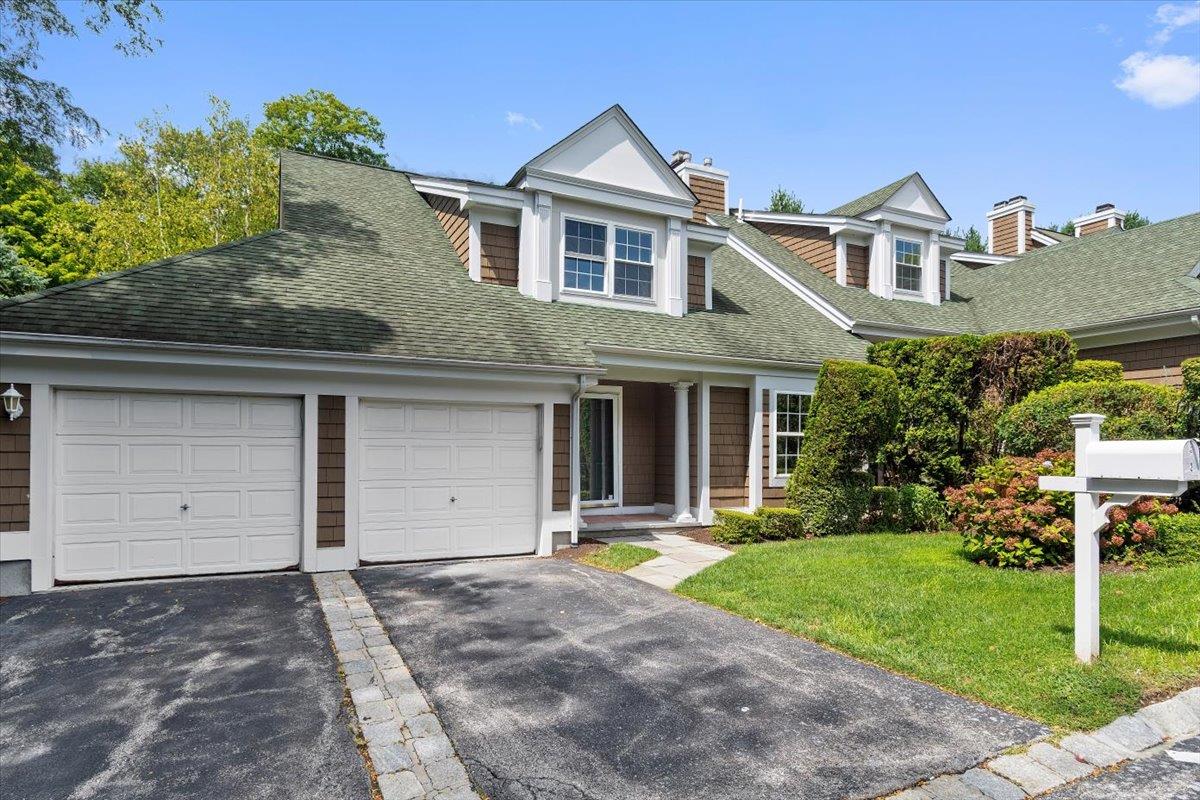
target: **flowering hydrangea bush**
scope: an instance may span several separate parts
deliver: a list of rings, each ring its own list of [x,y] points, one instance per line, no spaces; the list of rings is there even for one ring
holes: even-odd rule
[[[1073,453],[1044,451],[1031,458],[1005,457],[977,470],[975,481],[960,488],[947,488],[945,495],[952,519],[963,535],[965,552],[974,560],[986,565],[1030,569],[1069,563],[1074,555],[1073,497],[1072,493],[1042,491],[1037,484],[1041,475],[1070,475],[1074,473]],[[1153,519],[1157,516],[1177,514],[1176,506],[1153,498],[1142,498],[1127,508],[1115,508],[1110,513],[1110,523],[1100,534],[1101,558],[1112,561],[1132,561],[1153,547],[1156,536]]]

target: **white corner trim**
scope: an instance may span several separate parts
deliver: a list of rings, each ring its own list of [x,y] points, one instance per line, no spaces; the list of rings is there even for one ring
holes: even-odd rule
[[[839,233],[835,238],[836,276],[836,282],[842,286],[847,286],[847,252],[846,247],[847,243],[845,237]]]
[[[819,294],[793,277],[781,268],[760,254],[731,231],[728,238],[728,244],[740,255],[775,279],[782,285],[804,300],[824,316],[844,330],[849,331],[853,328],[854,321]]]
[[[31,385],[29,510],[31,577],[31,591],[35,592],[48,590],[53,587],[54,522],[53,463],[54,397],[49,384]]]
[[[356,569],[359,565],[359,500],[360,490],[358,477],[359,463],[359,422],[360,400],[359,396],[345,396],[344,426],[345,430],[344,459],[344,526],[345,544],[343,550],[343,569]]]
[[[314,572],[319,570],[317,554],[318,474],[318,394],[306,394],[303,398],[303,436],[302,449],[303,455],[302,528],[300,560],[300,569],[304,572]]]

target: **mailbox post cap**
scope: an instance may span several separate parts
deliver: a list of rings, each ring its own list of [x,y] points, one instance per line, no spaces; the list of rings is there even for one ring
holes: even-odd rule
[[[1098,425],[1106,419],[1106,415],[1093,413],[1085,413],[1070,416],[1070,421],[1074,427],[1091,427],[1093,424]]]

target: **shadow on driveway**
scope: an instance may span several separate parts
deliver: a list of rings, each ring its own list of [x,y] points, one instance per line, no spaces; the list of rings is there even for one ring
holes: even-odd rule
[[[13,598],[0,604],[0,750],[5,798],[123,798],[318,798],[367,800],[370,796],[368,777],[352,737],[341,702],[343,692],[315,593],[307,576],[291,574],[124,585]]]
[[[477,785],[495,800],[733,798],[804,798],[808,800],[873,797],[943,772],[964,770],[997,751],[1045,732],[1039,725],[892,674],[712,608],[688,601],[628,578],[563,561],[523,560],[362,569],[354,573],[423,689],[427,692]]]

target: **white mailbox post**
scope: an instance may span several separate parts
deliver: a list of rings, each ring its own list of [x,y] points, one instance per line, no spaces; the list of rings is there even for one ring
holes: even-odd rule
[[[1195,440],[1100,441],[1100,425],[1106,416],[1099,414],[1079,414],[1069,418],[1075,430],[1075,476],[1041,476],[1038,484],[1043,490],[1072,491],[1075,497],[1075,590],[1074,594],[1075,652],[1080,661],[1090,663],[1099,653],[1099,532],[1107,523],[1108,511],[1115,506],[1125,506],[1146,495],[1173,497],[1187,490],[1189,481],[1200,480],[1200,444]],[[1112,495],[1101,504],[1100,495]]]

